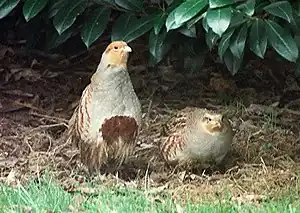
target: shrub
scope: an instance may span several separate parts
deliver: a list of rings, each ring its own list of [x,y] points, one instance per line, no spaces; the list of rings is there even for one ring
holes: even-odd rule
[[[159,63],[174,43],[189,44],[196,50],[200,48],[197,42],[201,40],[200,36],[205,34],[205,40],[209,49],[216,48],[220,58],[226,65],[232,74],[236,74],[240,68],[244,58],[245,51],[249,50],[259,57],[264,59],[267,48],[272,48],[284,59],[299,64],[298,49],[300,38],[300,1],[252,0],[153,0],[148,1],[136,0],[95,0],[91,1],[85,0],[0,0],[0,19],[4,18],[18,5],[22,8],[22,12],[28,24],[39,26],[35,32],[42,32],[46,34],[47,48],[52,49],[63,43],[72,36],[79,34],[86,47],[90,47],[107,29],[111,34],[111,40],[123,40],[129,42],[147,33],[149,40],[148,46],[152,64]],[[186,42],[182,40],[183,36],[189,38]]]

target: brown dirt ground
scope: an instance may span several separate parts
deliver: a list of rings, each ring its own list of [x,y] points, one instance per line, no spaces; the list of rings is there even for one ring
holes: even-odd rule
[[[137,92],[142,102],[145,122],[140,136],[136,154],[133,158],[130,181],[120,180],[114,175],[109,175],[98,180],[108,185],[120,183],[141,188],[147,187],[157,189],[157,193],[167,190],[178,199],[188,196],[194,200],[205,199],[213,199],[230,195],[236,199],[240,198],[249,199],[273,198],[297,186],[300,168],[300,86],[293,76],[291,66],[285,65],[275,69],[276,65],[269,65],[266,59],[264,63],[251,60],[241,73],[232,78],[220,64],[207,63],[201,71],[193,74],[181,72],[177,68],[175,60],[163,63],[154,70],[140,63],[142,56],[132,55],[130,63],[130,73]],[[95,50],[73,57],[41,57],[41,53],[32,53],[28,56],[20,49],[1,47],[0,58],[2,65],[0,72],[0,181],[14,185],[18,181],[26,181],[39,176],[47,171],[57,178],[68,191],[87,177],[80,163],[76,148],[64,143],[63,136],[69,118],[84,88],[97,65],[104,45],[99,44]],[[232,150],[222,168],[194,173],[186,172],[174,172],[164,166],[157,156],[153,155],[160,141],[161,126],[171,113],[186,106],[198,106],[224,111],[228,114],[236,133]],[[80,62],[77,58],[83,58]]]

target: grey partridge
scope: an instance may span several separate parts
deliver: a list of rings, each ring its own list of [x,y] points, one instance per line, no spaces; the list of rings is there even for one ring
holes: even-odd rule
[[[166,139],[162,143],[160,148],[162,155],[168,164],[176,166],[190,167],[199,166],[203,168],[206,168],[212,165],[221,163],[231,146],[233,138],[233,131],[230,122],[223,115],[213,111],[205,109],[193,107],[186,107],[178,112],[166,123],[165,128]]]
[[[82,163],[87,167],[90,172],[96,171],[100,171],[104,166],[118,168],[128,157],[133,151],[136,144],[136,140],[141,124],[141,106],[138,98],[135,92],[127,69],[127,63],[129,54],[132,50],[124,41],[115,41],[108,45],[103,54],[99,65],[95,73],[92,75],[90,83],[84,90],[78,105],[69,121],[68,140],[76,144],[79,148]]]

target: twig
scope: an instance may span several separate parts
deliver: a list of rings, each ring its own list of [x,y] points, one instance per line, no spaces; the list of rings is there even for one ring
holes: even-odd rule
[[[51,120],[55,120],[63,122],[66,127],[68,127],[67,122],[68,124],[68,120],[66,119],[53,116],[52,116],[41,114],[34,112],[30,112],[30,115],[33,115],[39,117],[45,118]]]
[[[32,129],[30,132],[46,128],[50,128],[60,126],[64,126],[68,128],[68,127],[69,126],[64,123],[55,123],[57,124],[42,125],[41,125],[37,127]]]
[[[35,110],[40,111],[44,111],[40,109],[31,105],[30,103],[23,103],[18,101],[14,101],[15,104],[20,106]]]

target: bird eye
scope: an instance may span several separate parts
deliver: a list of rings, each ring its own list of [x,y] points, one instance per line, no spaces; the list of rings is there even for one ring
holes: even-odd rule
[[[119,48],[116,46],[114,46],[114,49],[117,50]]]
[[[205,117],[204,119],[209,122],[212,120],[210,117]]]

